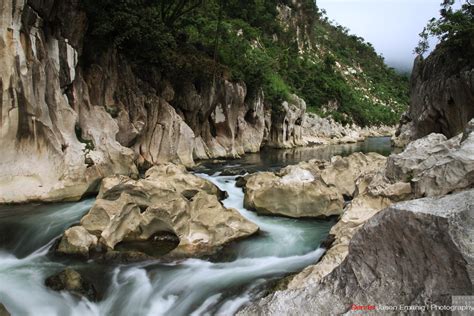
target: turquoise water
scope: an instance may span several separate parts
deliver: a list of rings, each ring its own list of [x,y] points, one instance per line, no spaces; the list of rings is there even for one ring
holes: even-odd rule
[[[363,151],[364,145],[359,144],[353,147],[331,147],[325,150],[317,149],[289,151],[263,151],[257,162],[255,154],[239,160],[202,164],[200,176],[207,178],[229,193],[229,198],[224,201],[225,206],[235,208],[244,216],[258,225],[262,232],[257,236],[235,243],[223,251],[223,255],[208,260],[190,259],[173,262],[163,262],[159,259],[145,263],[124,265],[107,265],[92,261],[84,262],[54,258],[49,253],[49,249],[66,228],[78,222],[95,201],[90,199],[77,203],[42,205],[0,206],[0,300],[13,315],[219,315],[231,315],[262,292],[267,282],[301,270],[305,267],[318,261],[324,251],[319,246],[335,222],[330,220],[300,220],[276,217],[262,217],[243,208],[243,191],[235,186],[235,176],[220,176],[220,171],[241,170],[251,167],[259,170],[276,168],[303,160],[314,158],[325,159],[344,149],[345,154],[355,151]],[[67,266],[77,269],[98,288],[102,295],[101,302],[91,302],[85,299],[81,300],[67,293],[52,292],[43,285],[46,277],[62,270]],[[368,151],[386,150],[387,140],[377,138],[375,146],[368,143]]]

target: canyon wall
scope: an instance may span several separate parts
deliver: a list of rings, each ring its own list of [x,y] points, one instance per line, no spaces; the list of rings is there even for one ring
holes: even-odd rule
[[[23,202],[38,200],[45,201],[77,200],[85,194],[95,192],[101,179],[111,174],[123,174],[136,178],[139,169],[146,169],[155,164],[169,161],[191,166],[198,159],[237,157],[247,152],[257,152],[265,144],[275,147],[291,147],[303,144],[300,127],[304,118],[306,105],[296,96],[276,114],[267,106],[262,91],[250,98],[244,82],[231,82],[221,78],[198,83],[182,81],[178,88],[161,77],[158,71],[151,69],[143,74],[114,50],[94,54],[93,60],[84,60],[83,55],[88,16],[81,9],[79,0],[20,0],[1,2],[0,68],[0,144],[2,151],[0,162],[0,203]]]
[[[455,50],[439,45],[426,59],[419,57],[415,60],[411,81],[411,98],[409,110],[402,119],[397,135],[401,145],[405,145],[410,141],[423,137],[431,133],[440,133],[450,138],[462,132],[474,115],[474,61],[467,51]]]
[[[0,202],[20,202],[30,200],[48,200],[77,199],[92,189],[105,174],[114,173],[136,174],[137,171],[133,163],[134,154],[132,150],[121,146],[114,138],[118,128],[116,122],[108,117],[104,109],[83,104],[81,114],[71,108],[72,86],[81,82],[78,63],[82,47],[82,35],[85,31],[87,17],[78,9],[79,1],[5,1],[1,2],[0,71],[0,97],[1,101],[0,142],[2,153],[0,160]],[[87,133],[90,140],[88,144],[81,143],[79,139]],[[80,126],[80,116],[89,118],[88,125]],[[89,125],[100,120],[100,128],[92,130]],[[76,137],[80,130],[82,135]]]

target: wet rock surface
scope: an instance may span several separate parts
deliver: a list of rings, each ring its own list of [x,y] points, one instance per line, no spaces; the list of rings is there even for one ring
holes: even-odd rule
[[[66,291],[72,294],[80,297],[84,297],[91,301],[95,301],[98,300],[98,294],[94,286],[83,278],[80,273],[72,269],[68,268],[63,271],[49,277],[45,281],[45,285],[49,288],[55,291]]]

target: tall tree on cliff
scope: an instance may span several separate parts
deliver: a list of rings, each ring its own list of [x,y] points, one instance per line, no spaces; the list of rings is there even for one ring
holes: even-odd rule
[[[415,53],[422,55],[429,50],[429,46],[428,39],[432,36],[436,36],[445,47],[463,50],[472,54],[474,50],[474,5],[471,0],[443,0],[440,11],[441,17],[437,19],[436,18],[432,18],[424,29],[420,34],[421,39],[418,45],[415,49]],[[454,9],[457,4],[461,4],[460,9]]]

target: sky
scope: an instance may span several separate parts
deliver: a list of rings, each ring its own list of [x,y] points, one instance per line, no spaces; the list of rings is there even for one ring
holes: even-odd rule
[[[438,17],[439,13],[441,0],[316,0],[318,7],[327,11],[327,16],[332,20],[350,29],[350,33],[362,37],[367,41],[373,44],[378,53],[384,56],[387,64],[397,69],[404,71],[411,70],[414,58],[413,50],[419,41],[419,34],[427,23],[433,17]]]

